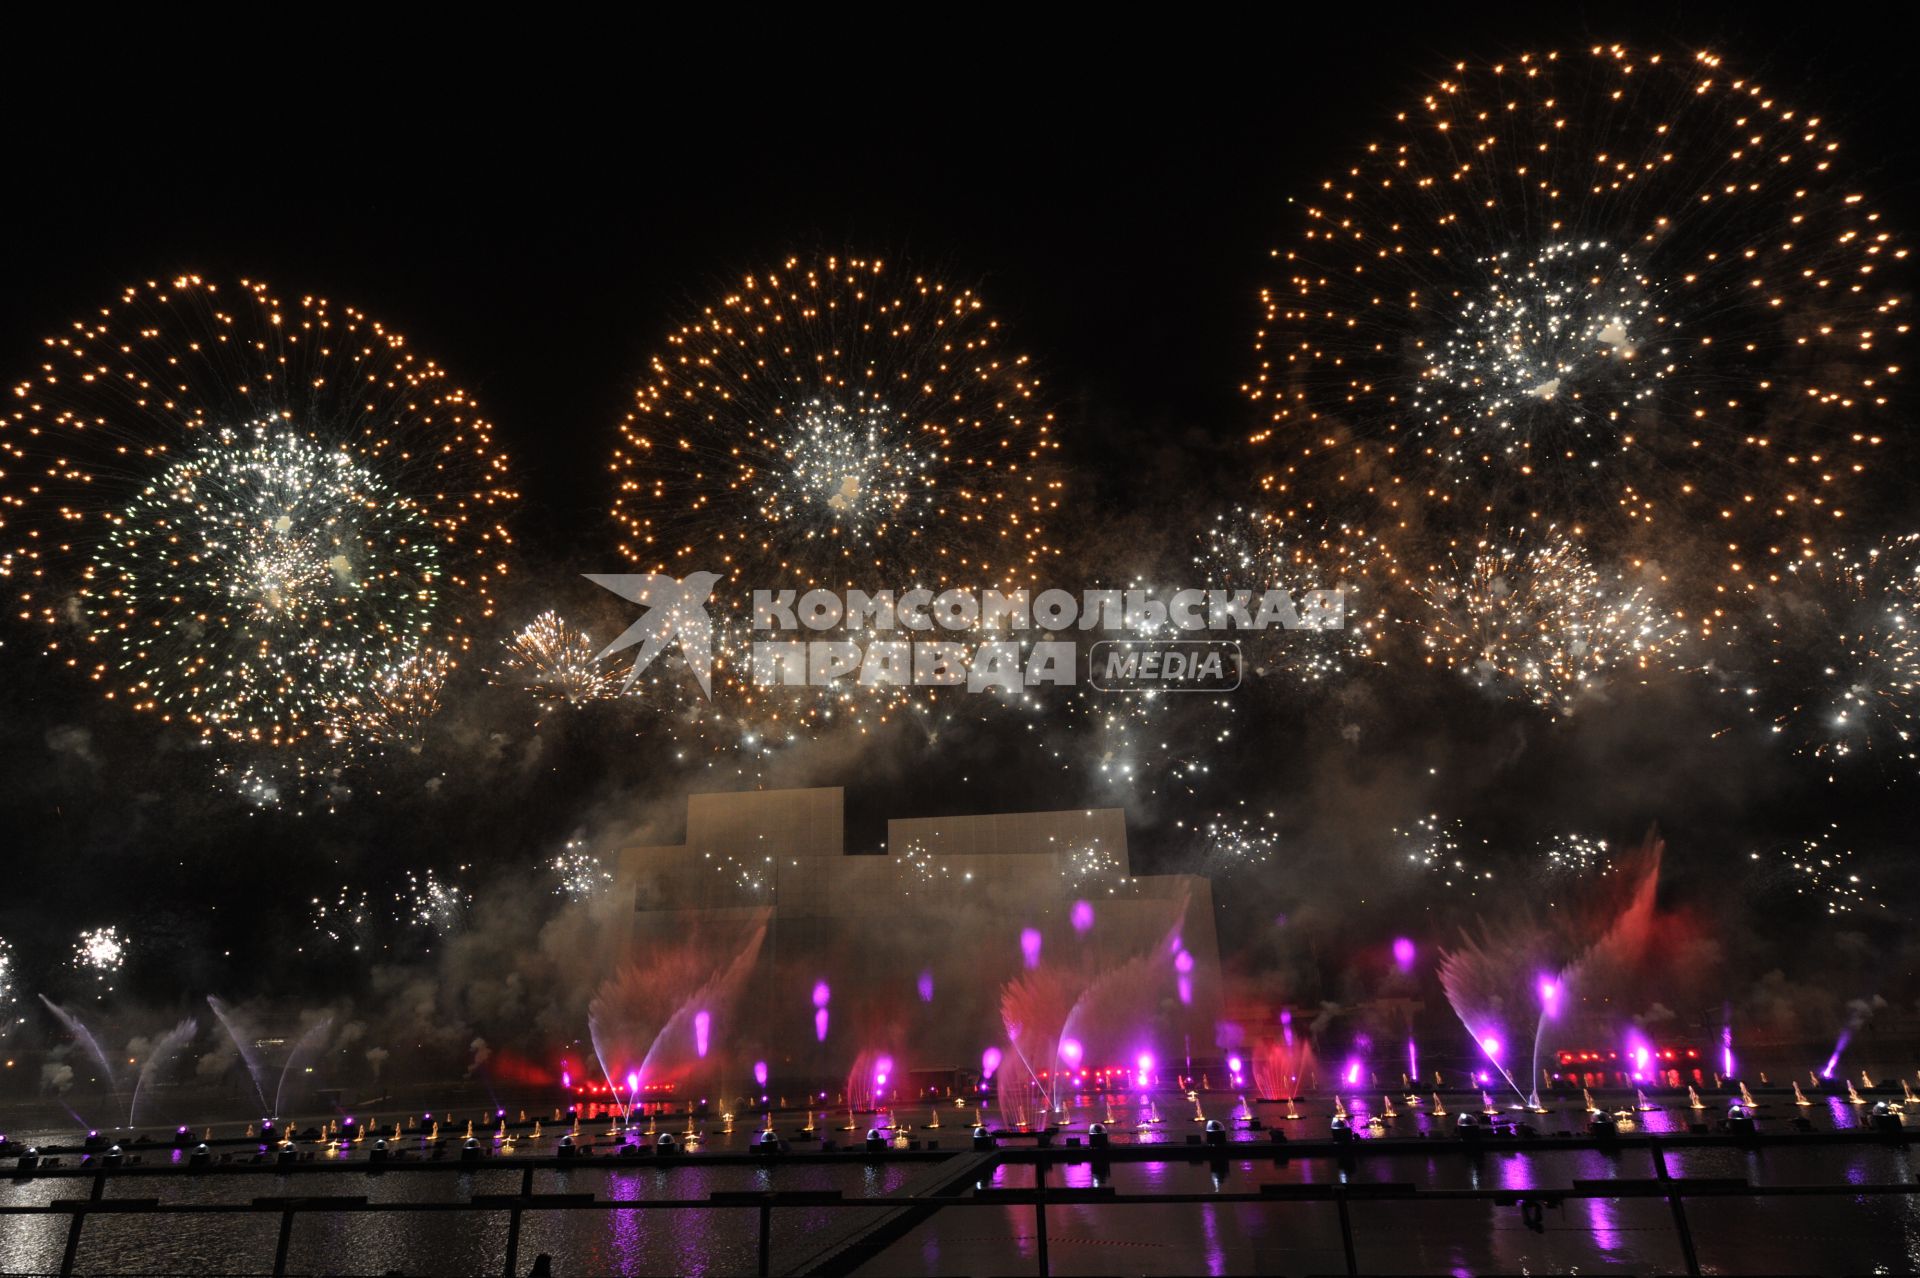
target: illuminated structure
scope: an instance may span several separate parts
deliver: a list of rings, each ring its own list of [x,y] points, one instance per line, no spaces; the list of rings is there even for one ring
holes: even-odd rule
[[[633,902],[627,956],[694,943],[718,957],[743,948],[764,922],[768,928],[729,1040],[743,1059],[770,1058],[779,1076],[840,1079],[857,1053],[885,1048],[909,1072],[959,1074],[1008,1041],[1002,995],[1016,979],[1039,971],[1069,991],[1072,1016],[1050,1032],[1073,1044],[1057,1062],[1029,1062],[1036,1075],[1074,1064],[1094,1073],[1151,1052],[1169,1080],[1188,1059],[1211,1060],[1221,996],[1210,882],[1194,875],[1133,875],[1122,810],[1100,809],[889,820],[884,853],[852,854],[845,848],[842,789],[822,789],[689,795],[685,841],[667,846],[628,846],[618,855],[614,899]]]

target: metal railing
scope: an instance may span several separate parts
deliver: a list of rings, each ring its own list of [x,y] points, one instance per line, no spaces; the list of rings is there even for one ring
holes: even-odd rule
[[[509,1278],[520,1273],[522,1228],[527,1213],[752,1210],[757,1220],[756,1275],[773,1274],[772,1221],[775,1210],[794,1208],[831,1211],[848,1208],[888,1215],[803,1265],[802,1273],[848,1273],[939,1211],[1032,1207],[1037,1275],[1050,1275],[1047,1209],[1072,1206],[1263,1205],[1320,1201],[1335,1206],[1346,1275],[1361,1275],[1351,1203],[1481,1203],[1514,1208],[1536,1230],[1543,1211],[1577,1200],[1664,1200],[1669,1206],[1674,1239],[1689,1276],[1703,1273],[1685,1204],[1696,1199],[1906,1196],[1920,1195],[1920,1182],[1755,1185],[1742,1178],[1675,1177],[1667,1169],[1668,1148],[1754,1148],[1787,1144],[1907,1145],[1908,1138],[1851,1134],[1825,1137],[1644,1137],[1613,1140],[1365,1141],[1238,1142],[1222,1145],[1127,1145],[1112,1147],[1004,1147],[972,1155],[959,1151],[864,1151],[650,1157],[515,1157],[510,1161],[326,1162],[42,1169],[22,1172],[17,1179],[71,1179],[89,1181],[89,1195],[30,1205],[0,1205],[0,1218],[56,1215],[69,1219],[60,1278],[85,1272],[77,1267],[84,1226],[95,1217],[130,1216],[159,1219],[277,1214],[279,1229],[270,1269],[255,1272],[286,1275],[295,1221],[302,1215],[507,1214],[507,1235],[499,1272]],[[1246,1191],[1120,1193],[1110,1186],[1048,1186],[1048,1172],[1061,1164],[1141,1162],[1210,1162],[1331,1158],[1347,1165],[1372,1155],[1397,1153],[1556,1152],[1571,1149],[1633,1150],[1646,1149],[1654,1175],[1646,1178],[1573,1179],[1565,1188],[1423,1188],[1405,1182],[1265,1183]],[[535,1193],[534,1176],[540,1170],[612,1172],[662,1166],[858,1163],[936,1159],[954,1172],[933,1189],[914,1194],[847,1197],[839,1190],[716,1191],[703,1198],[605,1199],[590,1193]],[[463,1202],[375,1202],[360,1194],[271,1195],[227,1203],[162,1203],[158,1198],[106,1196],[108,1182],[156,1177],[323,1176],[497,1172],[510,1169],[521,1174],[518,1193],[475,1193]],[[1001,1165],[1033,1165],[1034,1187],[990,1188],[984,1182]]]

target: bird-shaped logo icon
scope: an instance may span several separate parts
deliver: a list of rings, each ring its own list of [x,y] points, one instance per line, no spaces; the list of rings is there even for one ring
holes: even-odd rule
[[[693,572],[682,580],[660,574],[584,574],[589,580],[648,610],[596,656],[597,661],[636,645],[641,645],[621,688],[629,691],[635,680],[671,642],[678,642],[683,658],[707,697],[711,701],[712,626],[704,607],[721,575],[709,572]]]

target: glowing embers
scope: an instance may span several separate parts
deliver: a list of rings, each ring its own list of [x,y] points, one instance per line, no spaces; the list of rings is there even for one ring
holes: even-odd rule
[[[1675,371],[1667,324],[1649,299],[1646,282],[1629,258],[1602,241],[1555,243],[1528,257],[1507,250],[1478,262],[1483,275],[1476,288],[1455,292],[1451,331],[1415,340],[1421,366],[1411,402],[1418,411],[1450,430],[1436,435],[1436,448],[1456,451],[1459,464],[1471,464],[1496,454],[1526,472],[1542,452],[1561,460],[1614,451],[1634,405],[1653,395],[1651,383]],[[1599,466],[1597,456],[1587,456],[1584,464]]]
[[[231,737],[294,738],[306,734],[335,704],[367,694],[387,663],[406,659],[423,642],[436,616],[440,553],[427,512],[403,498],[348,453],[266,424],[207,435],[191,452],[165,469],[114,517],[79,588],[80,605],[95,642],[115,654],[116,674],[139,704],[169,709]]]
[[[934,516],[938,455],[932,439],[919,440],[910,425],[882,404],[854,396],[846,403],[815,399],[796,409],[786,427],[787,437],[779,450],[787,465],[784,475],[776,469],[757,472],[753,478],[761,516],[770,521],[799,521],[823,536],[882,534],[895,519],[911,525]]]
[[[1502,538],[1484,537],[1417,586],[1418,595],[1430,607],[1420,634],[1430,663],[1455,669],[1505,695],[1523,698],[1560,713],[1571,712],[1612,673],[1635,675],[1670,658],[1683,634],[1654,599],[1650,588],[1625,574],[1602,570],[1582,545],[1550,528],[1539,534],[1518,530]]]

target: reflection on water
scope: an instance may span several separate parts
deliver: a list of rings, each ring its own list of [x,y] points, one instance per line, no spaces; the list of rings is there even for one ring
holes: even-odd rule
[[[1347,1154],[1213,1154],[1187,1141],[1200,1131],[1188,1112],[1162,1105],[1160,1125],[1114,1132],[1114,1144],[1165,1146],[1153,1161],[1075,1161],[1048,1170],[1046,1184],[1072,1188],[1109,1186],[1122,1195],[1252,1193],[1262,1186],[1409,1182],[1424,1190],[1495,1189],[1519,1195],[1570,1189],[1575,1180],[1650,1179],[1658,1173],[1650,1150],[1630,1140],[1609,1148],[1557,1148],[1552,1132],[1581,1132],[1588,1116],[1576,1101],[1545,1115],[1502,1112],[1540,1134],[1524,1148],[1467,1151],[1454,1139],[1452,1121],[1396,1099],[1397,1115],[1376,1125],[1364,1102],[1348,1102],[1358,1146]],[[552,1254],[556,1273],[674,1273],[722,1276],[754,1270],[757,1213],[737,1206],[655,1214],[637,1206],[656,1199],[704,1199],[716,1191],[835,1189],[852,1198],[892,1195],[929,1167],[927,1162],[710,1163],[692,1156],[675,1165],[592,1163],[533,1171],[534,1193],[587,1193],[633,1209],[528,1213],[521,1255]],[[1670,1210],[1662,1199],[1569,1199],[1532,1216],[1485,1201],[1418,1202],[1353,1201],[1351,1209],[1362,1270],[1452,1272],[1681,1267]],[[1047,1209],[1052,1260],[1061,1272],[1216,1273],[1341,1271],[1346,1265],[1333,1203],[1278,1200],[1190,1205],[1056,1205]],[[1920,1203],[1910,1198],[1852,1194],[1787,1200],[1690,1200],[1702,1263],[1720,1269],[1908,1269],[1920,1253]],[[298,1218],[289,1259],[297,1271],[498,1272],[507,1217],[409,1211],[390,1215],[318,1214]],[[477,1168],[431,1174],[129,1176],[109,1177],[105,1193],[188,1206],[303,1193],[364,1193],[372,1202],[428,1205],[520,1190],[516,1155],[500,1151]],[[264,1269],[274,1252],[276,1217],[204,1217],[188,1227],[130,1217],[93,1219],[85,1228],[81,1267],[125,1272]],[[1677,1178],[1741,1178],[1756,1186],[1911,1183],[1911,1159],[1897,1143],[1789,1143],[1663,1148],[1665,1167]],[[937,1213],[862,1271],[876,1274],[1029,1271],[1037,1259],[1031,1207]],[[0,1270],[56,1270],[64,1242],[65,1218],[11,1218],[0,1231]],[[1866,1109],[1829,1096],[1805,1108],[1768,1096],[1757,1111],[1761,1130],[1785,1133],[1790,1119],[1808,1118],[1816,1130],[1862,1128]],[[773,1213],[776,1256],[791,1256],[850,1223],[848,1211],[796,1206]],[[86,1193],[87,1179],[0,1180],[0,1204],[37,1205]],[[1300,1140],[1326,1140],[1332,1103],[1321,1101],[1287,1122],[1281,1106],[1252,1105],[1252,1116]],[[1724,1111],[1690,1111],[1682,1101],[1623,1122],[1622,1134],[1682,1132]],[[1037,1183],[1032,1162],[995,1164],[984,1179],[993,1188],[1027,1188]],[[141,1148],[145,1168],[174,1166],[184,1154],[166,1146]],[[741,1151],[754,1134],[710,1138],[710,1152]],[[551,1153],[555,1133],[518,1142],[519,1155]],[[16,1133],[15,1141],[52,1144],[71,1133]],[[1266,1140],[1268,1133],[1242,1123],[1232,1141]],[[420,1160],[432,1151],[418,1139],[403,1143]],[[965,1149],[964,1136],[947,1135],[947,1155]]]

